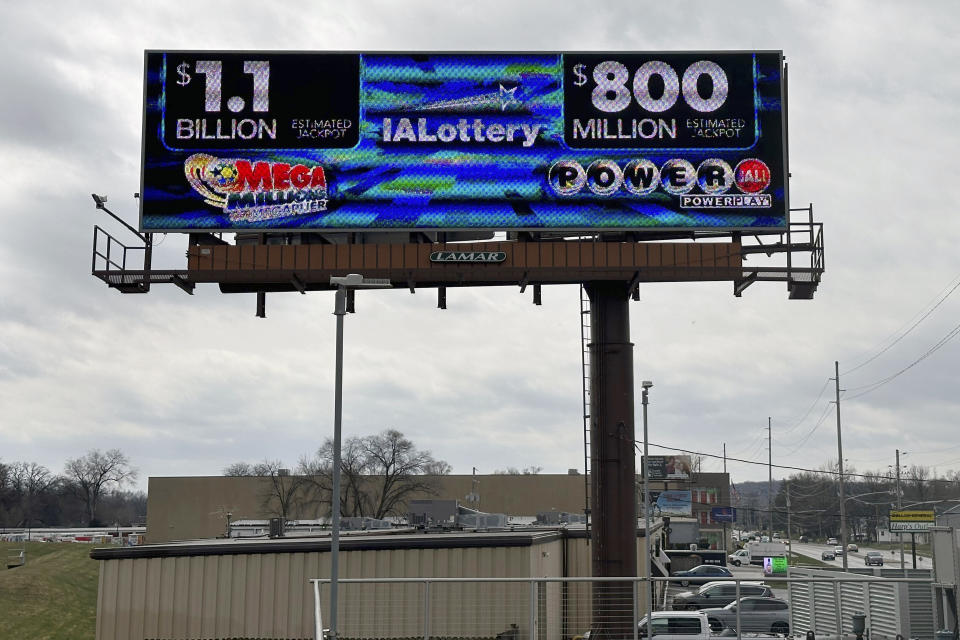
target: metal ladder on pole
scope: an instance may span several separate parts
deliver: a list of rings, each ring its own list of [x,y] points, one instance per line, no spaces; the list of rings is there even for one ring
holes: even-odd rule
[[[589,346],[591,338],[591,315],[590,300],[582,283],[580,289],[581,336],[582,358],[582,387],[584,442],[584,513],[587,520],[585,527],[588,533],[587,541],[589,545],[590,517],[591,512],[590,497],[590,477],[591,473],[590,464],[591,457],[590,446],[591,421],[590,410],[590,353]]]

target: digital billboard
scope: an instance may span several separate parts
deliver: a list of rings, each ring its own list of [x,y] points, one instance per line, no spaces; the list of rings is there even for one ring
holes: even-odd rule
[[[655,491],[649,491],[649,506],[651,515],[655,517],[660,516],[692,517],[692,496],[691,491],[685,490],[657,490]]]
[[[788,559],[784,556],[780,556],[776,557],[763,557],[763,573],[764,577],[781,576],[788,576]]]
[[[448,53],[363,53],[148,51],[145,55],[145,93],[140,224],[143,231],[331,230],[372,231],[457,230],[776,230],[785,228],[788,204],[782,52]]]

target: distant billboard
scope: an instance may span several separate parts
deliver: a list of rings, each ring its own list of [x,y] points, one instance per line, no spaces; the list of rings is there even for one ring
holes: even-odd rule
[[[670,490],[663,491],[650,491],[650,513],[654,516],[667,516],[688,517],[692,516],[692,491]]]
[[[782,52],[449,53],[427,52],[390,53],[150,51],[145,53],[145,98],[140,224],[142,231],[333,230],[686,230],[785,229],[788,207],[783,58]]]
[[[731,507],[711,507],[711,519],[715,522],[731,523],[736,522],[736,509]]]
[[[692,471],[692,464],[690,455],[671,455],[667,456],[649,456],[646,466],[650,473],[649,480],[689,479]]]
[[[915,532],[926,532],[935,522],[935,512],[932,510],[891,510],[889,513],[889,529],[892,533]]]

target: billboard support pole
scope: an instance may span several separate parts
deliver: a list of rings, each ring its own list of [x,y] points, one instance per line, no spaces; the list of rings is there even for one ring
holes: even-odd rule
[[[592,281],[584,285],[590,300],[591,320],[590,365],[591,492],[592,512],[591,541],[593,577],[637,577],[634,405],[632,344],[630,340],[629,305],[630,289],[625,281]],[[623,583],[597,583],[592,600],[593,625],[600,638],[633,636],[630,621],[610,617],[610,611],[625,610],[631,605],[631,593],[623,591]]]

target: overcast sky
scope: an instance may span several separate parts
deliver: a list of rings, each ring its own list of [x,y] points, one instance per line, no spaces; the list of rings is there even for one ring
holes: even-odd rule
[[[772,419],[774,463],[815,468],[838,456],[832,397],[834,361],[840,362],[844,456],[858,471],[892,466],[895,448],[911,452],[902,462],[935,466],[938,473],[960,468],[958,340],[951,340],[874,392],[862,392],[914,363],[958,327],[960,293],[946,295],[960,280],[960,226],[954,168],[960,143],[958,3],[844,2],[451,2],[5,3],[0,29],[0,216],[5,232],[0,243],[0,462],[35,461],[61,473],[65,460],[94,448],[121,448],[140,470],[142,489],[148,476],[217,474],[235,460],[280,459],[292,466],[332,434],[335,318],[332,293],[269,295],[266,319],[256,319],[254,295],[222,295],[215,285],[200,285],[192,297],[171,286],[158,286],[148,295],[120,295],[89,274],[94,223],[124,238],[123,229],[95,209],[89,193],[108,194],[110,207],[135,225],[139,183],[144,49],[392,50],[784,50],[789,66],[791,203],[811,203],[824,226],[827,271],[813,301],[790,301],[784,283],[756,283],[736,299],[730,283],[641,285],[641,302],[630,303],[639,432],[639,381],[650,379],[650,441],[720,455],[766,461],[766,425]],[[541,307],[515,287],[449,290],[447,311],[437,310],[434,290],[361,292],[356,314],[346,317],[344,436],[398,429],[461,473],[535,465],[555,474],[583,466],[579,287],[553,286],[544,288]],[[158,268],[185,268],[186,236],[159,236]],[[730,463],[733,481],[766,479],[766,466]],[[723,461],[707,458],[702,470],[720,471]]]

